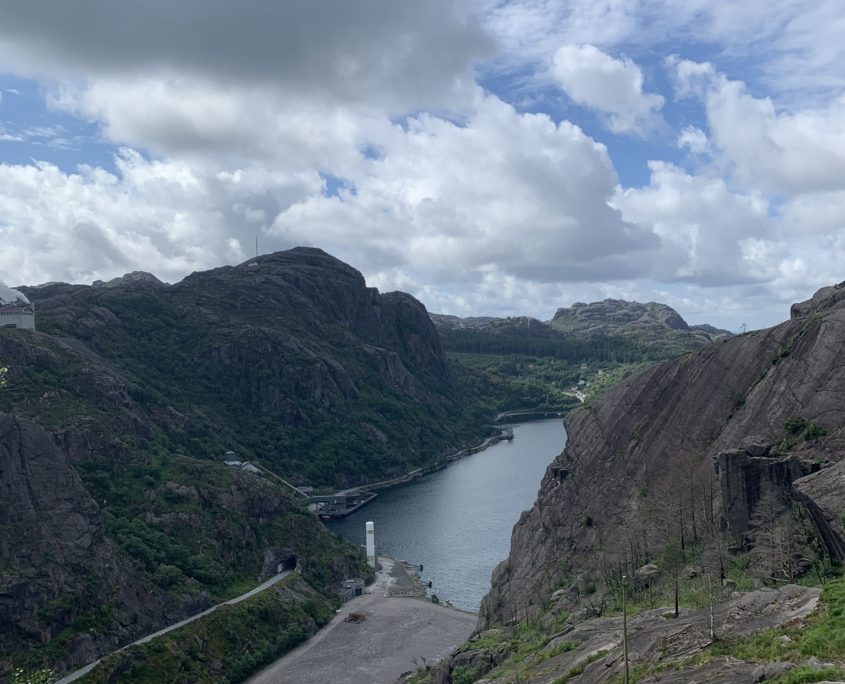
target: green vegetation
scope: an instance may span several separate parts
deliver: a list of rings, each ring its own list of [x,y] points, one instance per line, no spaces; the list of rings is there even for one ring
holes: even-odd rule
[[[221,465],[211,464],[182,456],[161,454],[130,465],[98,460],[78,465],[83,482],[100,505],[107,533],[153,585],[181,596],[207,593],[217,602],[242,594],[255,586],[267,548],[283,546],[296,554],[302,570],[301,578],[316,590],[311,598],[321,603],[336,601],[335,588],[345,576],[372,577],[372,573],[360,552],[326,531],[314,516],[289,498],[277,485],[252,476],[236,473]],[[37,616],[45,631],[58,623],[68,625],[45,645],[22,644],[14,659],[29,670],[62,658],[81,635],[104,635],[112,632],[118,597],[109,597],[92,578],[80,592],[69,592],[48,603]],[[241,625],[245,628],[256,627],[256,633],[244,635],[260,642],[266,630],[258,620]],[[262,652],[268,659],[282,647],[281,641]],[[296,630],[289,633],[291,645],[305,636]],[[264,511],[260,517],[249,514],[252,505]],[[243,497],[243,509],[239,511],[238,497]]]
[[[318,629],[329,621],[334,613],[333,605],[293,575],[272,588],[233,606],[223,606],[211,614],[145,644],[130,647],[104,659],[97,667],[79,681],[83,684],[97,684],[118,680],[129,684],[187,683],[200,682],[218,683],[240,682],[257,670],[273,661],[309,637]]]
[[[108,533],[153,581],[164,589],[195,593],[205,590],[218,599],[232,598],[254,585],[256,572],[261,565],[265,549],[283,542],[304,560],[303,576],[316,588],[327,592],[338,579],[329,570],[334,565],[365,576],[367,572],[360,554],[325,532],[314,516],[294,502],[279,486],[252,476],[238,476],[226,466],[206,463],[178,455],[156,454],[130,467],[100,460],[79,464],[80,474],[86,487],[100,504]],[[262,503],[270,514],[257,518],[226,504],[239,489],[244,499]]]
[[[448,353],[449,368],[462,396],[480,395],[487,397],[488,405],[497,412],[527,410],[567,411],[578,406],[580,401],[568,391],[570,386],[576,385],[584,372],[580,364],[574,365],[558,359],[537,357],[482,355],[459,353]]]
[[[845,677],[845,577],[839,577],[827,582],[823,589],[818,609],[805,620],[802,625],[765,630],[743,637],[722,636],[698,656],[675,662],[637,665],[632,671],[631,684],[638,682],[668,669],[679,669],[698,666],[715,657],[726,656],[754,663],[768,663],[787,662],[797,665],[783,675],[767,680],[779,684],[800,684],[830,680],[839,680]],[[821,666],[804,664],[810,657],[821,661]]]
[[[713,646],[713,655],[729,655],[755,662],[789,661],[797,664],[809,657],[814,656],[824,661],[845,662],[845,576],[827,582],[823,587],[819,609],[807,619],[801,628],[789,627],[759,632],[749,637],[738,639],[723,639]]]
[[[10,684],[51,684],[54,680],[54,671],[49,669],[43,669],[32,672],[28,672],[21,668],[16,668],[11,675]]]
[[[545,337],[534,337],[529,330],[522,326],[501,326],[497,327],[449,329],[440,327],[441,339],[448,352],[499,356],[510,355],[533,357],[548,357],[574,364],[590,361],[601,363],[628,363],[663,360],[691,350],[694,346],[684,345],[667,349],[657,345],[610,335],[601,334],[590,337],[562,334],[550,329]]]
[[[621,328],[615,335],[597,331],[586,332],[578,324],[562,330],[556,321],[550,325],[531,319],[493,319],[483,324],[461,327],[439,319],[438,329],[449,358],[453,377],[458,378],[462,396],[471,397],[483,393],[498,411],[528,409],[564,412],[579,405],[574,390],[583,392],[587,401],[595,399],[610,387],[631,374],[640,371],[657,362],[668,359],[701,347],[705,340],[687,331],[678,331],[657,325],[649,328]]]
[[[276,307],[277,318],[268,318],[268,311],[252,304],[229,310],[198,308],[185,292],[163,296],[156,291],[88,288],[75,293],[94,313],[75,319],[49,297],[40,309],[39,330],[63,337],[81,340],[104,360],[113,373],[45,336],[28,337],[24,363],[15,363],[9,374],[10,386],[0,401],[0,410],[17,410],[50,429],[80,422],[106,424],[124,439],[133,431],[121,423],[129,406],[157,419],[143,447],[221,461],[225,451],[234,450],[239,460],[257,460],[292,482],[330,488],[340,488],[401,475],[415,468],[436,465],[446,454],[480,440],[492,416],[491,403],[482,395],[463,395],[425,367],[415,368],[405,359],[416,387],[414,396],[399,382],[386,382],[388,357],[350,337],[349,329],[325,321],[318,329],[297,310]],[[120,401],[102,402],[102,390],[120,397]],[[9,331],[2,331],[10,342],[16,341]]]
[[[811,682],[824,680],[818,673],[842,677],[845,663],[845,576],[828,561],[803,565],[805,574],[796,580],[810,585],[820,576],[825,581],[819,609],[800,625],[765,631],[739,638],[719,633],[720,621],[716,625],[715,641],[694,657],[634,664],[631,671],[632,684],[669,669],[689,669],[697,667],[717,656],[728,656],[756,663],[789,661],[797,666],[775,682]],[[769,576],[761,578],[758,567],[761,563],[754,553],[725,554],[720,562],[717,550],[702,537],[695,541],[688,537],[685,550],[670,546],[650,560],[657,566],[657,573],[630,578],[627,608],[629,616],[671,604],[678,577],[679,604],[682,608],[703,611],[730,598],[733,591],[748,591],[759,588]],[[488,654],[487,663],[496,653],[498,665],[483,673],[483,677],[503,681],[520,681],[532,675],[561,673],[554,681],[569,682],[584,672],[590,663],[603,656],[604,652],[587,657],[579,653],[550,665],[545,662],[560,654],[579,650],[579,641],[566,638],[565,624],[573,621],[557,601],[550,601],[537,617],[506,627],[488,630],[460,647],[459,652],[479,652]],[[568,596],[578,595],[583,619],[618,616],[622,614],[621,575],[624,568],[608,565],[590,575],[581,575],[576,585],[565,575],[558,586],[570,588]],[[811,656],[834,666],[820,669],[802,666]],[[724,566],[725,583],[719,581],[719,562]],[[658,498],[656,491],[646,494],[646,501]],[[621,675],[612,682],[622,684]],[[419,682],[431,681],[420,675]],[[670,618],[673,611],[669,609],[665,617]],[[802,556],[809,558],[805,547]]]
[[[193,449],[198,428],[189,419],[144,397],[136,384],[126,383],[46,335],[22,335],[4,329],[0,331],[0,351],[9,369],[7,386],[0,391],[0,410],[26,416],[48,428],[63,428],[87,447],[75,467],[84,485],[97,504],[107,534],[154,589],[172,593],[174,605],[188,596],[206,593],[216,601],[230,598],[255,587],[267,549],[284,547],[297,555],[306,581],[329,598],[342,577],[371,575],[359,552],[327,532],[315,517],[296,503],[280,485],[202,458],[208,452]],[[62,660],[84,634],[96,637],[113,633],[121,609],[119,597],[107,594],[93,576],[80,578],[75,589],[47,602],[36,616],[41,628],[53,636],[45,645],[9,633],[1,654],[30,672]],[[219,437],[210,427],[204,437],[214,443]],[[144,403],[127,406],[133,396],[143,398]],[[223,440],[216,450],[222,454]]]

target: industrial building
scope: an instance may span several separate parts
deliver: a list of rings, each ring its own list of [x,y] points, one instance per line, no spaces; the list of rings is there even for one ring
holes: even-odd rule
[[[31,303],[18,301],[11,303],[4,303],[0,300],[0,327],[12,328],[35,329],[35,316],[34,307]]]

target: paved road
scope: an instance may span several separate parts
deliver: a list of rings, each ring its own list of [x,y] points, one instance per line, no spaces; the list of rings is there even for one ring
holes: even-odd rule
[[[116,653],[130,646],[144,644],[155,638],[181,627],[215,611],[222,605],[234,605],[274,585],[289,575],[292,571],[286,570],[269,579],[248,592],[237,597],[216,605],[206,610],[139,639],[111,653]],[[101,658],[70,674],[59,680],[54,684],[67,684],[80,678],[92,670],[100,662]]]
[[[342,682],[346,684],[387,684],[396,681],[401,674],[427,663],[431,664],[444,657],[471,634],[477,621],[477,615],[432,603],[426,599],[393,597],[387,595],[391,587],[399,587],[407,581],[402,578],[403,569],[382,557],[383,569],[370,593],[347,603],[329,624],[305,644],[285,656],[249,680],[247,684],[324,684],[328,682]],[[351,612],[363,613],[366,617],[361,623],[346,622],[345,618]]]

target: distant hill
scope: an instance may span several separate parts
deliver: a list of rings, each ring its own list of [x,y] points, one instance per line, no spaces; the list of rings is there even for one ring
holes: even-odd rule
[[[595,338],[605,335],[616,335],[633,341],[662,345],[695,348],[719,338],[732,336],[732,332],[707,325],[690,326],[671,306],[655,302],[643,303],[614,299],[606,299],[600,302],[587,303],[575,303],[571,307],[558,309],[550,323],[552,327],[562,332],[590,338]]]
[[[708,325],[689,326],[675,310],[664,304],[631,302],[610,299],[589,304],[577,303],[571,307],[558,309],[550,323],[527,317],[500,318],[490,317],[462,318],[438,314],[430,314],[447,351],[488,354],[517,354],[555,357],[574,362],[602,361],[626,363],[667,359],[698,348],[714,340],[730,336],[731,332]]]

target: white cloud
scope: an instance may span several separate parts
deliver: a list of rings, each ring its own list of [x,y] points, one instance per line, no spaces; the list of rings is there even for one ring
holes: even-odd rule
[[[256,87],[222,88],[212,81],[193,77],[153,75],[129,79],[107,78],[83,85],[65,84],[50,94],[52,107],[102,122],[104,135],[115,143],[148,149],[159,156],[200,159],[223,166],[244,162],[269,163],[291,170],[333,169],[342,174],[359,157],[357,147],[366,141],[368,127],[389,125],[389,120],[382,114],[371,114],[336,105],[332,106],[301,97],[284,96],[274,91]]]
[[[740,61],[752,64],[768,90],[790,106],[818,98],[824,99],[845,88],[845,74],[841,67],[845,57],[845,5],[839,0],[819,0],[809,4],[804,0],[744,0],[584,0],[511,0],[504,2],[486,0],[482,3],[486,25],[504,46],[499,60],[516,69],[520,65],[549,63],[560,44],[590,44],[602,49],[614,51],[624,49],[629,53],[649,54],[691,46],[709,50],[735,63]]]
[[[657,125],[660,120],[659,111],[665,102],[661,95],[645,93],[643,89],[644,78],[641,69],[628,58],[617,59],[591,45],[565,45],[558,49],[553,57],[552,73],[557,82],[576,103],[597,111],[602,114],[610,130],[619,133],[636,133],[641,134]]]
[[[36,77],[52,108],[38,123],[4,120],[0,140],[28,144],[27,154],[61,160],[102,159],[104,144],[86,157],[85,144],[67,115],[98,125],[105,142],[124,146],[114,172],[83,165],[73,172],[46,163],[0,166],[0,235],[9,248],[0,254],[0,273],[21,282],[105,279],[139,267],[168,279],[251,255],[257,233],[264,251],[305,243],[321,246],[358,267],[379,287],[411,290],[434,307],[461,313],[551,314],[557,305],[606,296],[670,300],[688,311],[740,311],[744,300],[767,312],[788,296],[806,297],[822,278],[838,279],[845,235],[845,141],[844,7],[839,0],[775,0],[567,0],[438,0],[415,4],[376,0],[353,3],[249,0],[246,6],[215,0],[118,4],[97,0],[77,6],[39,0],[23,3],[1,0],[0,70]],[[659,126],[666,139],[610,140],[624,179],[630,179],[647,159],[670,155],[690,168],[652,161],[648,186],[622,189],[606,148],[569,120],[559,123],[560,87],[617,133],[647,133]],[[711,56],[715,65],[676,58],[677,94],[697,100],[664,100],[654,89],[665,85],[653,67],[678,50]],[[568,114],[577,122],[584,110],[569,106]],[[516,110],[495,94],[520,102]],[[20,103],[33,96],[28,84]]]
[[[545,115],[521,114],[494,97],[482,97],[475,113],[464,126],[426,114],[408,120],[406,129],[394,127],[390,136],[377,141],[384,154],[379,160],[368,160],[362,173],[352,179],[355,191],[345,198],[312,196],[278,215],[272,231],[293,245],[319,235],[323,245],[373,274],[396,269],[414,270],[419,281],[474,282],[491,268],[522,279],[538,281],[599,280],[632,277],[649,268],[649,255],[658,245],[652,233],[625,222],[608,204],[617,180],[605,149],[567,121],[557,125]]]
[[[651,162],[651,183],[644,188],[620,189],[614,201],[625,219],[652,228],[662,241],[660,267],[654,270],[654,277],[670,285],[669,296],[659,296],[683,312],[711,311],[709,318],[699,316],[697,320],[723,320],[729,315],[734,329],[744,320],[754,327],[771,324],[788,316],[789,303],[808,298],[817,288],[843,280],[841,267],[845,254],[845,192],[809,194],[790,199],[775,208],[760,191],[736,191],[718,176],[692,174],[665,162]],[[671,294],[683,282],[689,283],[696,295],[706,301],[702,286],[722,293],[718,308],[694,306]]]
[[[687,148],[692,155],[704,155],[709,153],[710,147],[706,133],[699,128],[694,126],[687,126],[677,135],[676,144],[681,149]]]
[[[264,207],[272,215],[299,198],[322,190],[319,175],[291,175],[250,167],[223,174],[182,162],[147,161],[131,150],[124,150],[117,161],[117,176],[98,168],[81,167],[77,173],[67,174],[50,164],[24,165],[0,165],[0,232],[9,248],[0,252],[0,271],[29,284],[52,280],[83,282],[110,278],[135,269],[152,271],[166,280],[177,280],[190,272],[241,259],[231,238],[244,238],[249,245],[263,225],[245,218],[235,207]]]
[[[28,298],[21,292],[15,289],[10,288],[0,279],[0,305],[5,304],[12,304],[18,301],[29,303]]]
[[[809,241],[815,240],[824,235],[845,235],[845,189],[840,191],[807,193],[794,198],[784,203],[780,210],[780,221],[784,233],[792,235],[796,240]]]
[[[434,282],[466,290],[510,278],[532,282],[601,281],[635,277],[647,272],[659,241],[649,230],[626,222],[608,204],[618,180],[604,148],[567,121],[557,125],[545,115],[521,114],[495,97],[479,95],[473,115],[463,124],[423,113],[402,123],[368,127],[369,143],[381,151],[377,158],[363,153],[358,135],[351,135],[340,154],[349,188],[338,196],[326,196],[324,179],[313,169],[314,158],[302,163],[277,157],[238,166],[224,156],[149,160],[126,148],[118,157],[116,175],[90,166],[68,174],[49,164],[0,166],[0,210],[4,240],[16,248],[0,254],[0,267],[24,282],[105,279],[136,268],[150,270],[166,280],[176,280],[190,271],[239,260],[251,252],[255,234],[260,234],[262,251],[315,243],[358,267],[385,287]]]
[[[696,95],[704,101],[711,140],[718,151],[732,164],[737,180],[747,187],[755,187],[781,193],[796,193],[832,190],[845,188],[845,94],[817,108],[792,111],[778,111],[769,97],[757,98],[749,94],[744,83],[729,79],[710,65],[681,60],[675,64],[679,93],[686,95]]]
[[[663,162],[650,162],[651,180],[648,187],[620,190],[614,203],[621,211],[625,219],[652,228],[662,241],[661,264],[654,274],[667,281],[688,281],[706,285],[723,285],[765,280],[765,275],[748,267],[743,258],[742,246],[745,241],[758,236],[765,236],[768,229],[768,203],[760,194],[738,194],[731,191],[722,179],[691,175],[676,166]]]

